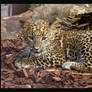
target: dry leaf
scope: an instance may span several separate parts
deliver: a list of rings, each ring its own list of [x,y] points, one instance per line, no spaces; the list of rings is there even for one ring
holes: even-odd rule
[[[28,73],[27,73],[26,69],[23,69],[23,70],[25,77],[29,77]]]
[[[92,85],[88,85],[86,86],[84,87],[86,88],[92,88]]]
[[[57,70],[54,68],[50,68],[52,69],[46,69],[47,72],[52,72]]]
[[[60,81],[62,79],[59,77],[54,77],[52,78],[56,81]]]

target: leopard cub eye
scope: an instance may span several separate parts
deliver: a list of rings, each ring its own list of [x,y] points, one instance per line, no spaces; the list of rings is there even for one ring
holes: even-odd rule
[[[47,37],[42,37],[42,40],[46,40]]]
[[[35,38],[32,36],[27,37],[31,40],[33,40]]]

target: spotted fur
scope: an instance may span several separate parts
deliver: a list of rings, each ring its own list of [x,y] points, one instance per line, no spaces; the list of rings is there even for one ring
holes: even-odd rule
[[[92,72],[92,32],[91,30],[89,31],[82,30],[78,31],[71,31],[63,32],[59,30],[55,27],[55,23],[54,23],[51,25],[47,22],[43,20],[39,19],[34,22],[30,21],[21,21],[22,33],[24,37],[25,41],[28,45],[23,51],[21,51],[16,55],[15,56],[13,61],[15,62],[16,67],[21,68],[39,67],[59,66],[60,66],[64,69],[74,69],[81,72]]]

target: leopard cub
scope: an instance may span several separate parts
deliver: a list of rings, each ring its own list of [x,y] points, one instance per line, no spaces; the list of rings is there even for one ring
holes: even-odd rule
[[[55,27],[55,23],[51,24],[41,19],[39,19],[35,21],[34,22],[29,20],[25,21],[21,20],[20,22],[22,30],[22,33],[24,37],[25,42],[28,44],[28,47],[25,47],[25,49],[21,51],[17,54],[14,57],[13,62],[14,62],[16,67],[21,68],[29,68],[34,67],[32,68],[39,67],[45,67],[56,66],[60,66],[64,69],[74,69],[81,72],[92,72],[92,30],[88,31],[83,30],[77,31],[71,31],[63,32],[57,29],[57,27]]]

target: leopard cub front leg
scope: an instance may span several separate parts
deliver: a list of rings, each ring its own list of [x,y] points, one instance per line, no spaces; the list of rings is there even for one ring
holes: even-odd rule
[[[30,51],[29,47],[26,47],[26,48],[22,50],[14,56],[12,62],[13,60],[14,65],[18,68],[22,68],[21,67],[20,61],[22,60],[26,60],[24,59],[30,56]]]
[[[16,63],[15,65],[19,68],[37,68],[41,67],[45,68],[45,67],[49,66],[49,63],[45,62],[47,60],[42,59],[44,58],[40,56],[34,57],[36,56],[30,56],[32,57],[28,57],[24,58],[17,62]]]

